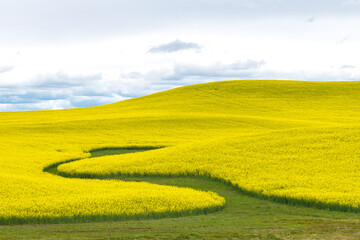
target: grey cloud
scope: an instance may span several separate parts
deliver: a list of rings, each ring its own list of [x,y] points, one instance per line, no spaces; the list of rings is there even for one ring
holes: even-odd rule
[[[150,71],[143,73],[139,72],[120,75],[123,78],[128,78],[130,82],[141,82],[148,83],[147,87],[139,90],[132,96],[138,96],[145,93],[151,93],[157,91],[169,89],[178,86],[221,80],[238,79],[249,79],[258,78],[259,72],[261,72],[261,68],[266,62],[262,60],[260,61],[249,60],[245,61],[239,61],[227,64],[216,63],[208,65],[184,64],[174,64],[172,68],[168,69],[156,70]]]
[[[140,72],[132,72],[128,73],[122,73],[121,76],[123,78],[133,79],[142,78],[143,74]]]
[[[234,78],[241,77],[245,73],[250,70],[256,70],[260,68],[266,63],[262,60],[260,61],[248,60],[243,62],[242,61],[238,61],[234,63],[228,64],[224,64],[218,63],[206,66],[202,66],[187,64],[175,65],[173,70],[173,74],[170,75],[165,78],[167,80],[177,80],[189,77],[202,77],[215,78],[213,77],[220,78],[230,78],[228,77]]]
[[[44,89],[37,89],[22,87],[24,88],[5,88],[0,90],[0,103],[4,104],[7,103],[37,103],[42,101],[53,100],[65,99],[69,96],[73,94],[73,90],[69,89],[54,89],[50,90]]]
[[[52,73],[40,75],[37,76],[27,82],[27,86],[35,87],[40,88],[64,88],[76,86],[85,86],[101,79],[102,77],[101,73],[96,74],[84,75],[70,75],[66,73],[62,72],[58,72],[53,74]]]
[[[356,67],[353,65],[344,65],[340,67],[342,68],[340,69],[352,69]]]
[[[227,65],[223,65],[221,64],[219,65],[225,68],[228,68],[236,70],[242,70],[253,69],[257,69],[266,64],[264,60],[259,61],[249,60],[248,60],[243,62],[242,61],[238,61],[234,63]]]
[[[66,73],[60,72],[53,74],[47,74],[35,77],[27,84],[14,84],[10,86],[1,86],[0,91],[0,111],[40,110],[49,109],[58,109],[78,107],[83,107],[99,105],[123,100],[128,98],[123,93],[123,84],[117,80],[107,81],[103,78],[101,74],[71,75]],[[139,83],[134,82],[135,86]]]
[[[8,72],[14,69],[14,66],[0,66],[0,73],[3,73]]]
[[[198,52],[201,48],[201,46],[199,44],[191,42],[184,42],[177,39],[177,40],[164,44],[152,47],[148,52],[149,53],[168,53],[180,51],[185,50],[198,50]]]
[[[315,20],[315,18],[314,17],[310,17],[306,19],[305,22],[309,23],[313,23]]]

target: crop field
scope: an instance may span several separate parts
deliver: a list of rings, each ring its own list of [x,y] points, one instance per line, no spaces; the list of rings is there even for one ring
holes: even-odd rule
[[[11,112],[0,113],[0,151],[1,155],[0,176],[0,239],[18,239],[20,231],[25,238],[50,237],[44,233],[46,226],[57,229],[55,237],[65,237],[59,234],[60,229],[77,229],[74,238],[83,239],[89,237],[78,233],[79,228],[95,228],[100,232],[96,237],[106,239],[111,237],[107,226],[114,224],[123,235],[114,236],[120,238],[214,238],[256,238],[260,239],[303,238],[359,238],[360,198],[360,82],[314,82],[262,80],[218,82],[188,86],[107,105],[85,108],[47,111]],[[169,230],[169,225],[180,227],[181,231]],[[142,230],[156,227],[154,234]],[[195,230],[195,221],[203,226]],[[314,229],[314,225],[323,227]]]

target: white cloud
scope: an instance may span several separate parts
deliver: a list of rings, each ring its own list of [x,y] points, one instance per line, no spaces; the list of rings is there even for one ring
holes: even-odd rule
[[[0,66],[0,73],[3,73],[8,72],[14,69],[14,66]]]
[[[344,36],[337,41],[337,44],[342,44],[350,40],[352,36],[352,34],[348,34]]]

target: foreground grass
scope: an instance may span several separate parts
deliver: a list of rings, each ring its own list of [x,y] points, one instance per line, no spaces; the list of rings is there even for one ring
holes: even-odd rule
[[[221,211],[205,215],[171,218],[127,221],[117,222],[105,222],[74,224],[64,224],[0,226],[0,239],[52,239],[56,238],[69,239],[232,239],[236,238],[243,239],[331,239],[335,238],[342,239],[358,239],[360,235],[360,222],[358,214],[314,209],[280,204],[243,195],[230,186],[209,179],[189,177],[152,177],[137,178],[131,177],[122,178],[121,180],[132,181],[144,181],[159,184],[193,188],[199,190],[215,192],[226,199],[226,207]],[[111,149],[92,152],[92,157],[123,153],[133,152],[135,150]]]

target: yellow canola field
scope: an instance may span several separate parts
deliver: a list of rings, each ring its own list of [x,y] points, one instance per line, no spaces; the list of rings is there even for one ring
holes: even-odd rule
[[[112,180],[80,179],[69,179],[43,172],[44,168],[54,163],[70,159],[89,157],[89,150],[110,147],[145,146],[166,146],[162,148],[145,152],[85,159],[61,165],[57,168],[64,173],[79,175],[138,174],[179,174],[204,175],[230,182],[248,193],[284,201],[329,207],[336,209],[359,209],[359,170],[360,82],[246,81],[226,81],[189,86],[108,105],[88,108],[48,111],[22,112],[5,112],[0,114],[0,151],[1,155],[0,176],[0,224],[36,222],[85,221],[96,220],[119,219],[129,215],[145,215],[164,216],[182,212],[198,212],[222,208],[225,199],[214,193],[145,183],[137,183]]]

